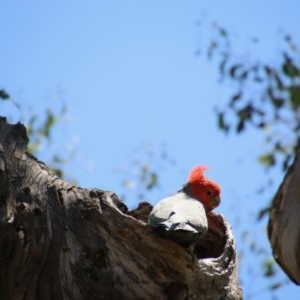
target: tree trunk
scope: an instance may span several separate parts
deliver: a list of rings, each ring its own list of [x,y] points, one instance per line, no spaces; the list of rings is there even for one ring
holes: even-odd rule
[[[46,299],[173,299],[242,299],[242,292],[239,285],[237,267],[237,258],[234,239],[231,228],[221,215],[214,213],[208,215],[209,231],[196,247],[193,254],[174,242],[156,235],[146,223],[151,207],[149,203],[141,203],[137,209],[130,212],[114,193],[97,189],[85,189],[74,186],[60,179],[44,164],[26,152],[28,140],[25,127],[21,124],[8,125],[5,118],[0,118],[0,299],[27,300]]]
[[[286,173],[285,177],[276,194],[271,208],[268,226],[268,235],[273,251],[274,257],[281,267],[294,283],[300,285],[300,153],[298,152],[293,163]]]

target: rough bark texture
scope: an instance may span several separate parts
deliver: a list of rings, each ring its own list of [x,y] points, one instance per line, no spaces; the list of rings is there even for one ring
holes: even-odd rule
[[[242,299],[242,292],[239,286],[235,243],[231,228],[221,215],[210,213],[208,217],[210,230],[196,247],[193,254],[174,242],[157,236],[145,222],[151,209],[151,204],[141,203],[136,210],[129,212],[126,206],[113,193],[96,189],[85,189],[74,186],[60,179],[42,163],[26,152],[28,140],[24,126],[20,124],[12,125],[7,124],[5,118],[0,118],[0,299],[44,299],[159,299]]]
[[[300,154],[299,151],[292,165],[288,170],[284,179],[275,196],[270,213],[270,217],[268,225],[268,233],[274,256],[279,264],[286,273],[296,284],[300,285]]]

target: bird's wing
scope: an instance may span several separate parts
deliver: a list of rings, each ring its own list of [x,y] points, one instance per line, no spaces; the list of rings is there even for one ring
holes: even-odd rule
[[[192,198],[187,197],[185,193],[178,193],[173,196],[164,199],[159,202],[153,209],[149,216],[148,222],[150,226],[155,227],[164,227],[168,230],[174,231],[177,230],[182,230],[198,232],[202,232],[207,230],[207,220],[205,210],[202,204],[198,201]]]

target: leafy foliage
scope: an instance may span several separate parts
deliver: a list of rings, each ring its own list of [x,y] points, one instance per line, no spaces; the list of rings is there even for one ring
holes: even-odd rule
[[[265,144],[258,158],[259,163],[268,170],[280,167],[283,172],[287,169],[297,149],[300,145],[300,52],[290,35],[280,35],[281,48],[277,53],[275,60],[257,58],[253,59],[253,55],[249,55],[249,50],[244,49],[241,53],[237,52],[238,46],[234,44],[237,36],[213,22],[213,36],[206,48],[207,57],[216,64],[220,75],[221,82],[228,84],[231,90],[230,96],[218,104],[215,110],[219,129],[225,133],[245,134],[250,128],[261,132],[264,136]],[[266,250],[266,242],[262,242],[261,235],[255,233],[255,227],[245,229],[244,234],[249,237],[251,232],[251,238],[240,248],[245,252],[249,260],[254,259],[256,265],[258,260],[262,260],[262,275],[270,282],[266,287],[266,291],[273,292],[285,285],[291,283],[286,279],[282,279],[278,273],[279,268],[274,260]],[[257,219],[261,220],[269,211],[269,207],[264,207],[257,213]],[[250,45],[254,51],[260,42],[257,38],[252,38]],[[251,265],[247,269],[249,278],[256,278]],[[270,186],[272,179],[266,180],[266,185]],[[260,187],[260,192],[266,191],[266,187]],[[198,49],[197,53],[202,53]]]
[[[51,137],[53,132],[55,128],[58,124],[61,119],[63,119],[67,112],[66,104],[61,103],[61,107],[57,111],[52,107],[48,108],[47,107],[43,113],[38,113],[31,109],[30,115],[26,118],[24,111],[25,107],[20,105],[15,101],[14,102],[12,98],[9,93],[2,89],[0,91],[0,100],[6,100],[12,103],[16,110],[20,112],[23,124],[26,124],[27,129],[27,133],[29,137],[30,143],[28,146],[28,152],[34,155],[36,155],[41,148],[46,145],[48,154],[50,151],[52,143]],[[64,154],[62,151],[58,154],[54,154],[48,157],[47,163],[56,174],[60,177],[64,177],[63,166],[67,163],[67,159],[63,158]],[[10,119],[11,115],[7,115],[8,119]],[[67,155],[68,157],[71,155]]]
[[[293,40],[289,35],[282,36],[282,48],[279,53],[275,65],[258,59],[251,60],[243,55],[238,55],[234,50],[234,36],[230,34],[227,30],[217,24],[214,24],[214,37],[211,41],[208,47],[207,54],[210,59],[215,59],[217,62],[221,79],[230,83],[234,90],[227,103],[223,107],[219,105],[216,112],[219,129],[226,133],[233,132],[240,134],[245,132],[249,126],[251,126],[264,132],[266,144],[266,148],[262,154],[258,157],[258,161],[267,168],[280,164],[283,170],[286,170],[300,142],[300,52]],[[258,38],[254,38],[251,43],[254,47],[259,44]]]
[[[153,194],[160,191],[162,187],[160,183],[163,181],[161,177],[168,168],[173,169],[178,166],[176,161],[169,155],[164,145],[151,143],[143,143],[135,148],[132,153],[128,156],[126,164],[121,168],[117,169],[120,174],[121,172],[122,180],[122,188],[123,192],[121,198],[125,201],[130,200],[133,205],[135,205],[141,201],[150,201],[151,197],[156,198]]]

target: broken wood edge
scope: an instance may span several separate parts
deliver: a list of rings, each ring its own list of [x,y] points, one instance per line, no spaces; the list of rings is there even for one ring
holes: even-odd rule
[[[196,258],[193,262],[193,271],[201,278],[210,278],[213,276],[216,281],[221,278],[226,281],[227,280],[235,283],[230,285],[237,288],[237,290],[232,289],[232,295],[240,295],[240,299],[242,299],[242,290],[238,283],[238,263],[235,240],[232,228],[222,215],[214,212],[208,214],[209,223],[212,223],[212,220],[219,224],[218,230],[223,234],[224,241],[221,241],[218,246],[223,245],[222,250],[218,256],[208,257],[203,258],[194,252]],[[189,254],[188,250],[170,240],[161,237],[157,237],[157,234],[147,225],[146,220],[152,208],[151,203],[143,202],[139,203],[138,208],[131,211],[121,211],[116,204],[119,200],[115,194],[114,195],[115,200],[107,199],[105,204],[118,211],[118,213],[122,215],[124,219],[130,220],[138,227],[145,228],[152,237],[153,235],[153,240],[159,239],[161,242],[165,240],[164,245],[174,249],[174,243],[178,249],[181,249],[180,254],[184,254],[186,256],[187,260],[191,262],[191,256],[185,254]],[[199,247],[198,252],[204,247],[202,240],[198,246]],[[210,240],[208,236],[205,240]]]

